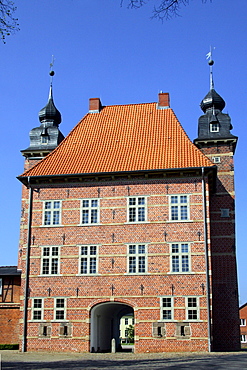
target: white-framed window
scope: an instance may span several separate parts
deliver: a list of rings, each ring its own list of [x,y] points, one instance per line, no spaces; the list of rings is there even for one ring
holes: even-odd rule
[[[160,306],[161,306],[161,310],[160,317],[161,315],[161,320],[173,320],[174,318],[174,301],[173,297],[167,296],[169,297],[161,297]]]
[[[55,246],[44,246],[46,247],[42,247],[42,259],[41,274],[44,275],[55,275],[59,274],[59,247]]]
[[[216,163],[220,163],[221,161],[221,157],[212,157],[213,162]]]
[[[189,243],[172,243],[170,249],[171,253],[170,254],[170,271],[173,273],[183,273],[190,272],[190,267],[191,263],[190,258],[190,247]]]
[[[128,318],[125,318],[125,325],[128,325]]]
[[[91,225],[99,223],[99,213],[100,207],[99,209],[100,204],[99,203],[99,199],[83,199],[81,202],[81,224]]]
[[[2,295],[3,285],[3,280],[4,279],[0,278],[0,297]]]
[[[42,135],[41,138],[41,144],[47,144],[49,140],[49,139],[48,135]]]
[[[147,246],[144,244],[130,244],[132,245],[128,245],[128,273],[146,273],[147,271]]]
[[[169,198],[169,209],[170,221],[185,221],[189,220],[190,215],[189,214],[189,195],[170,195]]]
[[[49,200],[51,201],[46,201],[44,202],[43,221],[43,225],[48,226],[60,225],[61,221],[61,201],[55,200]]]
[[[66,318],[66,299],[64,298],[55,298],[54,301],[54,320],[65,320]]]
[[[240,318],[240,326],[246,326],[246,319],[244,319]]]
[[[138,196],[134,197],[129,197],[128,200],[128,222],[143,222],[147,221],[147,198],[142,196]]]
[[[89,245],[91,246],[85,245],[87,246],[81,246],[80,249],[80,260],[79,273],[82,274],[97,274],[98,268],[97,258],[98,252],[98,247],[94,245]]]
[[[242,333],[240,337],[241,343],[246,343],[247,341],[247,335],[243,334]]]
[[[197,297],[186,297],[186,320],[192,321],[201,319],[200,318],[199,311],[199,298]]]
[[[32,301],[32,320],[39,320],[39,321],[43,320],[44,308],[44,302],[43,298],[33,298]]]
[[[210,132],[219,132],[219,123],[218,122],[214,122],[210,124]]]

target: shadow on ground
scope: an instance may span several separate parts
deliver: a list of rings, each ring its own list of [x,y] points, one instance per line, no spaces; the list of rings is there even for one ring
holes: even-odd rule
[[[2,370],[9,370],[15,369],[26,370],[38,370],[61,369],[68,369],[73,370],[84,369],[91,370],[102,369],[127,370],[162,369],[194,369],[198,370],[205,369],[215,369],[219,370],[243,369],[247,369],[247,353],[243,353],[232,355],[216,355],[208,357],[202,357],[198,356],[192,357],[173,358],[133,359],[134,360],[126,359],[110,359],[105,360],[99,359],[85,359],[54,361],[47,362],[43,361],[36,362],[8,361],[2,363]]]

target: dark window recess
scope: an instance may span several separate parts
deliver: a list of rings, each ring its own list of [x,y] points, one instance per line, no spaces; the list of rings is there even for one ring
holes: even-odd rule
[[[47,336],[47,326],[43,326],[43,336]]]

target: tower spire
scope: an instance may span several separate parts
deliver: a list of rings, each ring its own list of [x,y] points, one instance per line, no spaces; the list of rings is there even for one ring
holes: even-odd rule
[[[207,56],[209,67],[210,65],[210,90],[214,89],[213,73],[213,68],[214,62],[212,58],[212,48],[210,45],[210,50],[208,54],[207,52],[206,58]]]

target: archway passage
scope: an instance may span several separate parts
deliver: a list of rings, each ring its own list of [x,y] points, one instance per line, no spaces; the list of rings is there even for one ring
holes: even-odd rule
[[[120,320],[122,316],[130,314],[134,315],[134,311],[132,307],[126,304],[118,302],[106,302],[98,304],[91,309],[91,318],[90,341],[90,352],[110,352],[112,339],[115,338],[117,350],[121,348],[120,337]]]

